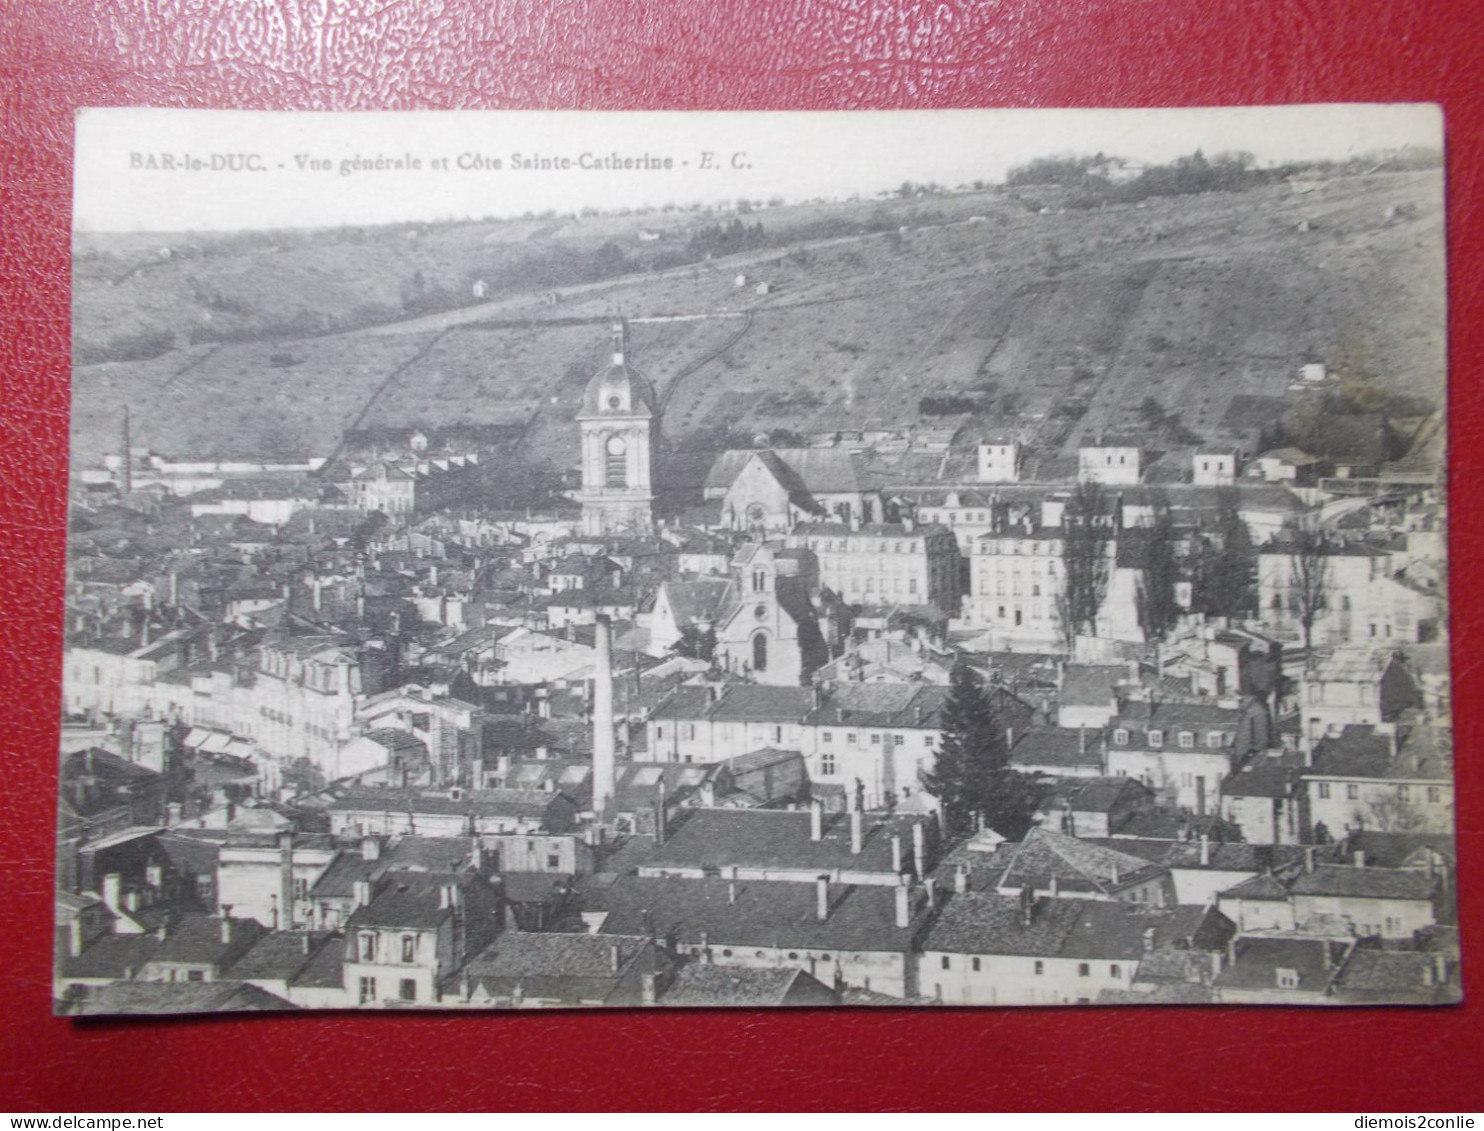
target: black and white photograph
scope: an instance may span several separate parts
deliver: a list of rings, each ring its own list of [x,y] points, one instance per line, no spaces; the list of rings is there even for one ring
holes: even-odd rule
[[[278,112],[98,108],[78,114],[73,226],[72,417],[52,995],[59,1016],[337,1010],[1133,1005],[1449,1005],[1461,1000],[1448,621],[1443,118],[1435,105],[1331,105],[1197,109],[820,112]]]

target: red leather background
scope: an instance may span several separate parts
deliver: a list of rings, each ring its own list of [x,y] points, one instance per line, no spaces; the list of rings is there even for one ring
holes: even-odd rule
[[[742,0],[662,6],[614,0],[441,0],[260,0],[219,4],[182,0],[0,1],[0,365],[0,695],[0,1109],[43,1111],[690,1108],[1479,1110],[1483,1108],[1484,774],[1475,762],[1484,716],[1480,688],[1484,458],[1474,446],[1484,426],[1484,293],[1479,266],[1484,246],[1484,11],[1475,0],[1247,0],[1011,0],[978,4],[960,0]],[[1200,104],[1424,99],[1445,105],[1449,150],[1454,624],[1466,973],[1472,1004],[1454,1010],[931,1011],[392,1017],[330,1016],[80,1024],[49,1016],[50,893],[66,478],[71,112],[81,105],[235,106],[257,108],[802,108]]]

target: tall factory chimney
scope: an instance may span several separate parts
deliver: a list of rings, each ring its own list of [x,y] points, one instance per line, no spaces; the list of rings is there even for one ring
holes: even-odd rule
[[[593,808],[601,820],[612,806],[616,790],[614,695],[612,659],[612,631],[610,617],[599,615],[596,624],[596,651],[593,708]]]
[[[132,477],[131,449],[132,445],[130,413],[129,407],[125,404],[122,422],[122,491],[126,498],[131,495],[133,490]]]

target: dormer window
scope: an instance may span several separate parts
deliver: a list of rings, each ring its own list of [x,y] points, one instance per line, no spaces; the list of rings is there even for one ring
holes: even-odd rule
[[[1164,738],[1163,730],[1152,729],[1148,731],[1148,744],[1152,747],[1162,747]]]
[[[1183,748],[1192,748],[1195,744],[1195,737],[1192,732],[1184,731],[1179,732],[1179,745]]]
[[[1206,745],[1210,748],[1221,748],[1224,744],[1224,737],[1222,732],[1216,731],[1209,731],[1206,737]]]
[[[1298,971],[1292,968],[1279,968],[1275,969],[1276,983],[1279,989],[1299,989],[1300,979]]]
[[[1114,731],[1114,740],[1115,744],[1120,746],[1127,745],[1129,741],[1129,731],[1123,728],[1119,728]]]

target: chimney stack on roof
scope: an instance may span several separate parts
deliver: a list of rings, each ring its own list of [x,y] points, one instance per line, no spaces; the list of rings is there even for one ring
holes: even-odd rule
[[[1315,869],[1315,847],[1311,845],[1304,847],[1304,869],[1306,873],[1313,873]]]
[[[895,893],[895,924],[897,928],[902,929],[908,927],[911,919],[911,904],[910,877],[901,874]]]
[[[919,880],[927,875],[929,864],[927,857],[925,824],[921,821],[915,821],[912,827],[912,834],[915,872]]]
[[[822,841],[823,831],[823,801],[815,797],[810,804],[810,839],[814,842]]]
[[[863,813],[859,808],[851,810],[850,819],[851,851],[852,855],[859,855],[863,849],[864,832],[863,827]]]
[[[957,894],[965,894],[968,890],[970,871],[966,864],[961,863],[955,868],[954,877],[954,889]]]
[[[223,905],[223,913],[220,926],[220,936],[222,944],[230,944],[232,941],[232,924],[231,909],[232,905]]]
[[[1203,832],[1199,838],[1199,858],[1201,867],[1210,867],[1210,843],[1208,834]]]
[[[890,839],[892,854],[892,868],[894,873],[901,874],[903,870],[903,848],[900,834],[893,833]]]
[[[827,920],[829,912],[829,874],[820,874],[816,880],[816,917],[821,922]]]

